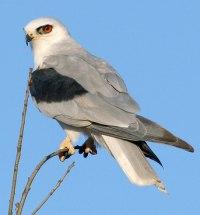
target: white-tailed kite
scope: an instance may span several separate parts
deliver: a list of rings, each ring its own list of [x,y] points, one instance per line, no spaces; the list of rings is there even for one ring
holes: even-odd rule
[[[25,28],[27,44],[30,41],[34,57],[35,70],[32,74],[30,85],[30,90],[33,100],[40,111],[50,117],[56,120],[66,132],[66,137],[61,144],[60,148],[67,148],[69,153],[60,155],[61,161],[75,153],[75,148],[73,144],[82,132],[88,137],[82,147],[79,147],[79,152],[87,156],[87,153],[96,154],[96,149],[94,141],[106,148],[117,161],[131,182],[140,185],[155,185],[160,191],[165,191],[165,187],[162,181],[158,177],[150,165],[147,161],[146,157],[152,159],[161,164],[157,157],[147,144],[146,141],[166,144],[181,148],[190,152],[194,151],[192,146],[174,135],[154,122],[137,114],[139,109],[138,105],[129,95],[124,82],[116,70],[105,61],[90,54],[71,37],[68,30],[63,24],[56,20],[51,18],[40,18],[29,22]]]

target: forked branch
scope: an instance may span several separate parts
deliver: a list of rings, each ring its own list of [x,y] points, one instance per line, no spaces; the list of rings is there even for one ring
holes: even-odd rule
[[[66,149],[60,149],[62,150],[58,150],[44,157],[38,164],[35,168],[30,177],[29,176],[23,192],[19,203],[17,203],[17,207],[16,211],[17,215],[21,215],[22,213],[23,208],[27,197],[31,188],[31,186],[33,182],[34,179],[43,165],[50,159],[55,156],[56,156],[62,152],[66,152],[68,150]]]

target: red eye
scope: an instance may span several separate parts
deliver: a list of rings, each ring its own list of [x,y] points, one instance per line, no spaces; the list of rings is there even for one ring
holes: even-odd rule
[[[42,31],[45,33],[50,33],[52,31],[53,27],[52,25],[46,25],[42,27]]]

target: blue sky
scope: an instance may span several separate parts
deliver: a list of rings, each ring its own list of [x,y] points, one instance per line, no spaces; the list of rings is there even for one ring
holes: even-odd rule
[[[57,158],[51,160],[43,168],[33,186],[23,214],[29,214],[57,181],[69,164],[75,159],[76,167],[58,191],[41,210],[39,214],[87,214],[99,215],[122,214],[130,215],[135,214],[167,215],[172,214],[179,215],[198,214],[200,202],[199,193],[200,189],[199,152],[200,137],[199,132],[199,115],[200,103],[199,99],[200,65],[200,12],[200,2],[196,0],[170,0],[166,1],[154,0],[126,0],[122,1],[110,0],[103,0],[43,1],[35,0],[26,1],[0,0],[0,15],[1,37],[0,42],[1,52],[1,116],[0,131],[1,146],[0,161],[1,180],[0,187],[0,214],[6,214],[10,191],[11,177],[14,162],[24,94],[28,69],[32,64],[32,58],[30,48],[25,45],[24,34],[22,29],[26,23],[35,18],[42,16],[52,16],[59,19],[68,26],[73,37],[92,53],[106,59],[116,68],[124,79],[131,95],[137,100],[141,107],[141,114],[161,124],[193,145],[196,151],[192,154],[170,147],[150,144],[163,163],[164,170],[156,164],[152,163],[157,172],[165,182],[170,194],[165,196],[153,187],[142,188],[130,184],[112,157],[103,149],[98,149],[98,155],[84,159],[77,154],[64,163],[60,163]],[[56,150],[64,135],[57,123],[39,113],[30,99],[24,139],[23,151],[18,184],[17,199],[19,199],[24,184],[37,162],[45,155]]]

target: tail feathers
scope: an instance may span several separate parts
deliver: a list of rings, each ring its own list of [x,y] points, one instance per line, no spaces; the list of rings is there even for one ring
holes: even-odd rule
[[[147,131],[146,135],[144,137],[147,142],[147,140],[150,141],[155,142],[162,143],[174,146],[185,150],[190,152],[194,152],[194,151],[193,147],[183,140],[175,136],[170,132],[160,126],[156,123],[152,121],[141,116],[137,115],[137,119],[142,123]]]
[[[109,150],[115,159],[116,159],[120,166],[131,182],[141,186],[154,185],[161,191],[166,192],[166,191],[165,187],[163,183],[158,177],[150,165],[145,158],[145,157],[141,149],[136,145],[130,142],[112,137],[104,135],[103,134],[100,138],[94,135],[95,139]],[[147,155],[149,155],[148,152]]]
[[[162,163],[161,162],[157,156],[156,155],[147,144],[145,141],[133,141],[133,144],[136,144],[142,151],[145,156],[145,157],[149,158],[153,160],[163,167]]]

